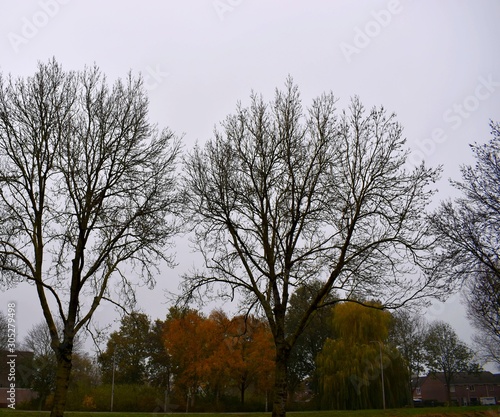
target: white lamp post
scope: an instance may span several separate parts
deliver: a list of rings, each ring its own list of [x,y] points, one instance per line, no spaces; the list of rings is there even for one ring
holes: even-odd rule
[[[380,362],[381,380],[382,388],[382,398],[383,408],[385,411],[386,407],[385,395],[384,378],[384,373],[382,355],[382,342],[380,341],[370,341],[373,343],[377,343],[379,344]]]

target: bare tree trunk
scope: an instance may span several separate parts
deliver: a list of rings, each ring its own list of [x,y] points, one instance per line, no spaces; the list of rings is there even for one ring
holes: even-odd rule
[[[65,409],[68,389],[72,364],[71,358],[72,356],[72,347],[61,347],[56,354],[57,360],[56,385],[54,395],[54,399],[51,413],[51,417],[63,417]]]
[[[275,375],[274,398],[273,404],[272,417],[286,417],[287,389],[287,369],[290,350],[284,343],[276,348]]]
[[[416,388],[417,385],[418,387],[418,374],[417,376],[417,380],[414,387],[412,380],[411,378],[410,381],[407,388],[408,388],[409,395],[408,400],[408,406],[412,408],[414,407],[413,395]],[[410,374],[410,379],[411,377],[411,372]]]

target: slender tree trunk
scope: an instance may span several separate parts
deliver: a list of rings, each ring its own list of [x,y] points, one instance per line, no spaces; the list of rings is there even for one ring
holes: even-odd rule
[[[277,346],[276,352],[275,369],[275,373],[274,400],[273,404],[272,417],[286,417],[287,389],[287,375],[288,361],[290,354],[290,349],[283,343],[281,346]]]
[[[42,395],[38,394],[40,395],[38,399],[38,411],[42,411],[46,403],[47,397],[47,395],[43,394]]]
[[[452,403],[451,402],[451,387],[452,377],[448,375],[445,372],[444,378],[445,376],[445,380],[447,399],[447,406],[450,407],[451,407]]]
[[[72,365],[72,348],[67,347],[63,349],[61,346],[56,354],[57,360],[56,383],[54,395],[54,400],[50,417],[63,417],[66,405],[67,395]]]
[[[414,403],[413,399],[414,389],[413,382],[411,378],[411,371],[410,373],[410,381],[408,386],[409,398],[408,402],[409,401],[408,405],[413,408],[414,407]],[[417,381],[415,387],[418,386],[418,375],[417,377]]]

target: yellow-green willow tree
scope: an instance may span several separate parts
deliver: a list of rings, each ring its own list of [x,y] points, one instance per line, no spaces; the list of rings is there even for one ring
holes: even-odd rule
[[[367,302],[371,308],[353,302],[339,304],[334,307],[333,320],[333,330],[335,334],[335,338],[327,340],[317,359],[317,364],[320,383],[320,403],[323,408],[332,409],[360,409],[381,408],[386,404],[390,408],[399,407],[408,404],[408,395],[407,384],[409,377],[404,361],[398,351],[392,346],[387,344],[389,329],[392,317],[389,312],[380,310],[380,304]],[[382,390],[382,373],[384,382],[384,390]]]
[[[186,222],[192,226],[194,245],[204,258],[204,268],[185,275],[182,297],[187,301],[213,289],[217,296],[233,299],[237,294],[249,309],[257,307],[268,319],[276,350],[276,365],[273,410],[273,417],[284,417],[286,412],[288,365],[291,349],[317,310],[330,304],[329,294],[336,291],[348,300],[353,292],[379,299],[389,308],[439,293],[443,288],[439,276],[430,277],[423,273],[433,242],[427,236],[428,227],[424,215],[432,194],[432,184],[438,177],[438,171],[423,166],[409,168],[402,129],[393,115],[387,115],[382,107],[366,111],[359,99],[353,98],[347,111],[337,112],[334,94],[324,94],[314,100],[309,108],[303,108],[297,86],[289,78],[283,91],[276,91],[274,100],[268,104],[259,96],[253,93],[249,107],[238,105],[235,114],[228,116],[212,139],[192,150],[185,160]],[[309,285],[314,279],[323,282],[310,297],[310,302],[293,328],[285,328],[291,294],[296,288]]]

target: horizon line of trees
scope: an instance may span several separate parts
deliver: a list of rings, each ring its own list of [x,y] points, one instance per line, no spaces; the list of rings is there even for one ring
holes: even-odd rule
[[[196,411],[267,410],[272,396],[275,351],[270,330],[265,320],[254,316],[236,315],[231,317],[221,310],[213,310],[208,316],[194,309],[172,307],[164,320],[151,320],[146,314],[134,311],[122,317],[119,329],[108,336],[105,349],[94,358],[84,352],[80,343],[75,352],[75,369],[68,392],[68,408],[75,410],[109,410],[112,383],[117,387],[114,411],[151,411],[151,403],[158,409]],[[412,405],[412,375],[442,371],[449,386],[457,372],[477,372],[481,369],[476,362],[473,350],[460,340],[450,324],[439,321],[428,323],[420,316],[407,310],[391,312],[382,309],[379,303],[366,300],[365,305],[346,301],[336,305],[315,318],[297,345],[290,363],[288,405],[292,409],[357,409],[382,408],[381,365],[383,369],[386,407],[394,408]],[[42,322],[29,332],[23,347],[34,352],[33,362],[24,366],[33,368],[24,384],[39,392],[36,407],[50,409],[55,381],[55,362],[48,344],[48,333]],[[293,298],[293,308],[299,308],[304,301],[305,292],[298,290]],[[140,402],[138,392],[150,401]],[[124,395],[127,400],[117,398]]]

